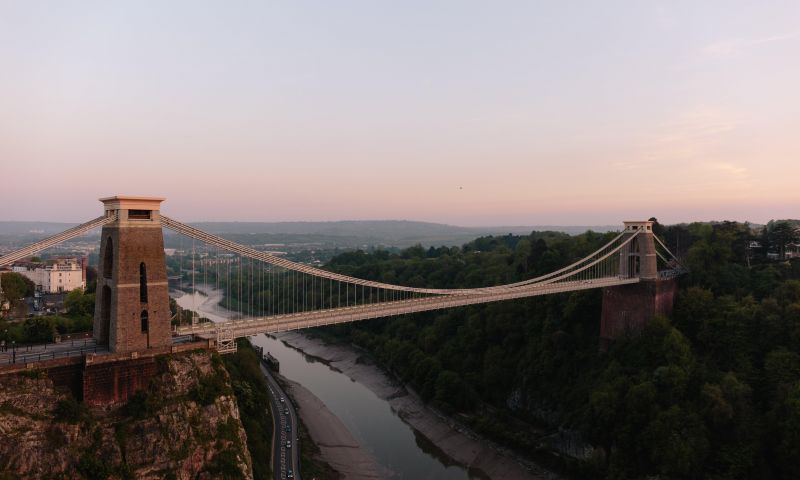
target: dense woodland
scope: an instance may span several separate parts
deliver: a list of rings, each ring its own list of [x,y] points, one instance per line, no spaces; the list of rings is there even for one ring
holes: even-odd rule
[[[657,318],[642,332],[616,341],[605,354],[598,351],[601,292],[589,291],[435,312],[329,328],[328,332],[347,338],[369,350],[381,363],[415,388],[425,400],[446,411],[463,413],[474,428],[535,457],[545,458],[544,436],[558,430],[574,431],[597,448],[589,459],[558,463],[578,477],[633,478],[659,474],[664,478],[800,478],[800,260],[768,261],[766,253],[792,240],[794,230],[785,223],[772,224],[762,233],[753,233],[747,224],[727,223],[657,227],[657,234],[682,256],[691,273],[683,278],[672,318]],[[327,267],[359,277],[403,284],[445,287],[469,287],[513,281],[545,273],[580,258],[608,240],[609,236],[589,232],[576,237],[548,234],[480,238],[460,248],[409,248],[399,254],[354,252],[338,255]],[[749,248],[751,240],[759,240],[762,248]]]

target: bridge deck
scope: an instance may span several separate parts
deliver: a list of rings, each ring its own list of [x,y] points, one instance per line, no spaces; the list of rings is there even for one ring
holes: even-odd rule
[[[178,327],[176,332],[181,335],[194,334],[203,336],[214,335],[219,330],[229,331],[237,338],[266,333],[273,333],[378,318],[478,304],[544,295],[638,283],[640,278],[607,277],[598,279],[529,286],[496,293],[452,296],[438,296],[407,300],[304,312],[292,314],[250,318],[217,323],[212,322]]]

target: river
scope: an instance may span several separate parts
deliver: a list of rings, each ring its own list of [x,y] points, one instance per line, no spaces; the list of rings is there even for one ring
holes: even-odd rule
[[[342,421],[362,447],[388,472],[391,479],[425,479],[434,480],[479,479],[462,466],[454,464],[394,412],[387,401],[379,397],[366,387],[326,364],[274,338],[262,334],[251,338],[252,343],[263,347],[280,361],[280,372],[283,376],[300,384],[310,391],[326,405],[328,409]],[[214,321],[221,321],[231,314],[217,304],[223,297],[220,291],[206,290],[207,296],[199,293],[183,295],[175,299],[182,308],[195,310]]]

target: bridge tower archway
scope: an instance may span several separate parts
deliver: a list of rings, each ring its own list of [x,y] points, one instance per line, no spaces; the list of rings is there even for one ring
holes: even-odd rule
[[[98,343],[108,345],[109,339],[111,312],[111,301],[112,293],[110,288],[108,285],[104,285],[98,293],[100,306],[99,318],[95,319],[94,332],[94,336]]]
[[[115,216],[115,220],[103,226],[99,271],[104,273],[98,277],[97,298],[94,321],[94,337],[99,343],[107,345],[111,352],[126,352],[171,346],[170,310],[162,228],[160,217],[160,205],[164,198],[116,196],[101,199],[104,205],[106,216]]]
[[[627,246],[620,251],[620,275],[624,277],[633,278],[637,277],[643,280],[654,280],[658,278],[657,263],[657,256],[652,221],[624,221],[626,235],[634,237]]]

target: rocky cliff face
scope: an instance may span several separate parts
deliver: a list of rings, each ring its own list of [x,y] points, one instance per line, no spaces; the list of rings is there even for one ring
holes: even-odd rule
[[[69,393],[55,389],[50,379],[36,373],[0,377],[0,480],[8,478],[57,479],[63,478],[156,479],[181,479],[252,478],[252,466],[236,402],[232,394],[229,377],[217,355],[203,350],[159,359],[159,372],[146,392],[136,395],[127,405],[107,411],[90,411],[73,399]]]

